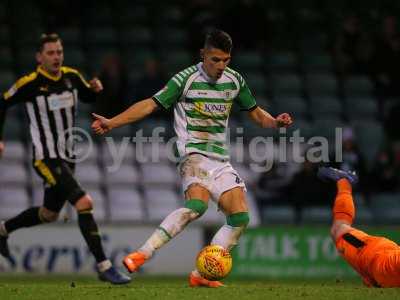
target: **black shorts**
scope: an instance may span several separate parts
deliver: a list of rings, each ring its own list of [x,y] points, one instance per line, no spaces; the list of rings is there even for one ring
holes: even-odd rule
[[[70,202],[74,206],[78,200],[86,194],[74,176],[74,172],[75,164],[67,162],[61,159],[44,159],[34,161],[33,164],[34,168],[37,173],[44,181],[44,207],[54,212],[60,212],[66,201]]]

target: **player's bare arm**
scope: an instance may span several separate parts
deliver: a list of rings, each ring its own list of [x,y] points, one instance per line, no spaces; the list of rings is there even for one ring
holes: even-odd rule
[[[150,98],[143,100],[136,103],[131,106],[126,110],[118,115],[110,119],[108,119],[96,114],[92,114],[96,120],[92,124],[92,128],[96,134],[104,134],[108,132],[114,128],[120,127],[124,125],[138,121],[144,118],[152,113],[157,110],[158,106],[154,100]]]
[[[290,126],[293,122],[292,118],[291,117],[288,113],[284,113],[279,115],[275,118],[263,109],[259,107],[258,107],[253,110],[249,112],[249,117],[257,124],[261,127],[264,128],[273,128],[286,127]]]

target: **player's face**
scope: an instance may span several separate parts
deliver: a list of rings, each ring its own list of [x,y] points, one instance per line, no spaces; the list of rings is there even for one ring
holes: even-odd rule
[[[37,53],[37,59],[40,65],[47,71],[51,74],[55,75],[59,74],[61,66],[62,66],[64,58],[63,47],[60,41],[55,42],[49,42],[44,45],[42,51]]]
[[[202,53],[203,55],[203,66],[206,72],[209,77],[215,80],[218,80],[222,75],[225,69],[229,63],[231,58],[231,57],[230,53],[227,53],[219,49],[215,48],[212,48],[208,49],[204,49]]]

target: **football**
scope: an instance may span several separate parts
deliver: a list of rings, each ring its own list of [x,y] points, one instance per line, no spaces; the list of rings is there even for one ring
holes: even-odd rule
[[[199,253],[197,257],[196,263],[197,269],[203,278],[214,281],[216,280],[220,280],[226,277],[230,273],[232,266],[232,258],[229,252],[222,247],[217,245],[210,245],[203,248]]]

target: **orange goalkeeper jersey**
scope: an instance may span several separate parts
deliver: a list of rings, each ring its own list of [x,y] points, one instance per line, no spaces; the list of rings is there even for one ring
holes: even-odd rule
[[[367,286],[384,287],[400,287],[400,246],[387,238],[369,235],[359,230],[354,229],[342,235],[336,242],[336,247],[341,255],[362,277],[364,282]]]

